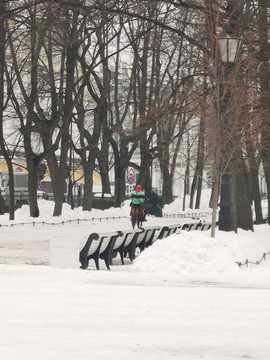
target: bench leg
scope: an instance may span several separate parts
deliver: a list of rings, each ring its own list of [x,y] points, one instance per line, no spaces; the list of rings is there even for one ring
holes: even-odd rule
[[[108,259],[109,258],[106,258],[104,259],[107,269],[110,270],[110,263]]]
[[[99,269],[99,256],[98,255],[94,257],[93,258],[95,262],[96,268],[98,271]]]
[[[121,260],[122,265],[124,265],[124,256],[123,252],[118,253],[120,254]]]

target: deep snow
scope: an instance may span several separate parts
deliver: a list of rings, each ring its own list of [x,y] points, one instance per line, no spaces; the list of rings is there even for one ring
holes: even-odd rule
[[[120,209],[83,213],[81,209],[71,210],[65,205],[62,218],[55,219],[51,216],[53,204],[44,200],[39,202],[41,215],[37,222],[59,223],[55,225],[33,224],[34,219],[29,219],[29,210],[26,206],[16,212],[16,220],[11,223],[6,215],[0,217],[0,230],[0,341],[1,359],[6,360],[20,359],[75,360],[87,357],[94,359],[164,359],[211,359],[215,360],[230,359],[269,359],[270,343],[270,254],[258,265],[238,266],[236,262],[261,260],[263,253],[270,253],[269,225],[255,226],[255,232],[224,233],[217,231],[214,240],[210,236],[210,232],[193,231],[189,232],[182,231],[168,238],[156,242],[136,258],[133,265],[128,259],[122,266],[119,259],[114,259],[112,270],[108,271],[101,260],[101,270],[97,271],[91,262],[88,270],[74,269],[60,269],[49,266],[50,250],[50,239],[56,236],[67,236],[86,237],[89,233],[126,229],[130,228],[128,203]],[[173,219],[148,217],[147,225],[191,222],[195,219]],[[179,200],[166,208],[166,212],[175,212],[182,207]],[[72,219],[86,219],[79,223],[61,223]],[[107,221],[105,217],[116,217]],[[207,211],[207,198],[204,206]],[[201,218],[203,222],[210,218]]]

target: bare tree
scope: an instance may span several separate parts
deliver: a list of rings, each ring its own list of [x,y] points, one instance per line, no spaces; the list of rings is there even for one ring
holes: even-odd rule
[[[12,161],[11,157],[9,155],[9,151],[6,145],[4,131],[4,115],[6,106],[5,101],[5,94],[4,96],[6,85],[5,79],[6,59],[6,25],[7,19],[5,18],[6,10],[6,2],[0,2],[0,64],[0,148],[8,167],[9,175],[9,191],[10,195],[9,200],[9,216],[10,220],[14,220],[14,179]],[[3,214],[5,210],[3,201],[0,192],[0,213]]]
[[[268,15],[269,11],[269,2],[266,0],[258,0],[258,18],[259,40],[260,51],[259,52],[259,66],[260,82],[261,96],[260,100],[261,116],[261,137],[262,149],[261,153],[264,170],[267,189],[268,194],[270,194],[270,125],[269,119],[270,115],[270,66],[269,61],[270,57],[269,46],[269,19]],[[268,195],[268,217],[270,213],[270,199]]]
[[[247,90],[243,80],[243,73],[242,68],[246,66],[246,59],[240,59],[237,66],[224,65],[218,64],[218,50],[215,40],[212,43],[213,53],[216,59],[216,69],[218,70],[213,78],[217,90],[215,100],[217,112],[216,113],[219,120],[220,127],[219,131],[215,130],[220,135],[218,145],[221,158],[221,163],[217,161],[222,182],[228,184],[224,187],[221,183],[221,193],[222,211],[226,211],[228,205],[231,230],[237,231],[238,228],[253,230],[253,226],[251,206],[246,159],[244,157],[245,144],[243,140],[243,135],[249,125],[243,115],[247,105],[245,95]],[[224,13],[220,12],[221,16],[221,21],[212,28],[217,30],[218,27],[230,26],[231,31],[236,35],[240,33],[243,26],[244,10],[244,2],[236,4],[232,2]],[[214,32],[212,31],[212,39],[215,39]],[[215,184],[217,183],[217,179],[215,179]],[[213,18],[211,23],[214,24]]]

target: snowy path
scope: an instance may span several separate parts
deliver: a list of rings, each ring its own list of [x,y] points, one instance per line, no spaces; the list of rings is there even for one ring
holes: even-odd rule
[[[207,287],[180,287],[141,285],[115,284],[113,272],[70,270],[60,270],[42,266],[0,265],[0,286],[1,290],[0,307],[0,339],[1,359],[40,360],[75,360],[85,358],[100,360],[108,358],[115,360],[120,359],[139,360],[184,359],[230,360],[247,358],[268,360],[270,347],[270,289],[230,289]]]

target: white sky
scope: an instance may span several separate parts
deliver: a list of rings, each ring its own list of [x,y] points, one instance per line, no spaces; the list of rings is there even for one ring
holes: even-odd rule
[[[238,359],[269,359],[270,343],[270,255],[259,265],[239,268],[235,261],[255,261],[261,259],[262,254],[270,251],[269,225],[255,226],[255,232],[224,233],[217,231],[216,238],[212,239],[209,232],[192,231],[180,233],[156,242],[136,258],[133,265],[127,258],[122,266],[119,258],[114,259],[111,271],[107,270],[104,263],[100,261],[101,270],[97,271],[91,261],[89,269],[84,271],[78,268],[59,268],[50,266],[50,239],[57,237],[83,239],[92,232],[104,232],[131,228],[128,217],[117,220],[87,221],[80,224],[37,226],[29,225],[0,228],[0,340],[1,360],[75,360],[85,358],[118,360],[205,359],[209,360]],[[50,222],[59,222],[63,220],[111,216],[128,216],[129,209],[128,204],[121,209],[84,213],[79,209],[72,211],[65,205],[62,218],[52,218],[52,204],[43,200],[40,204],[41,216],[39,220]],[[147,226],[177,223],[176,219],[154,218],[148,217]],[[30,222],[28,207],[17,210],[15,223],[23,221]],[[0,216],[0,224],[10,224],[8,216]],[[177,201],[169,207],[174,211],[181,206]],[[189,222],[185,219],[179,223]]]

